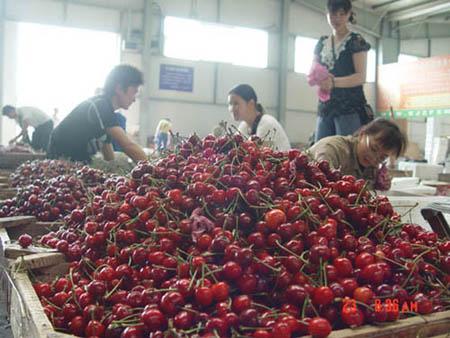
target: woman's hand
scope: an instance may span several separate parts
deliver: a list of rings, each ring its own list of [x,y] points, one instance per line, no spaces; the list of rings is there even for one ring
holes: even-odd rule
[[[329,74],[328,78],[320,83],[319,85],[320,89],[325,91],[329,92],[332,90],[334,81],[334,76],[331,74]]]

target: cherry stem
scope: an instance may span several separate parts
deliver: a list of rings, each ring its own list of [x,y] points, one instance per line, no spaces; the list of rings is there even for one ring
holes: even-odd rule
[[[303,252],[300,256],[290,250],[282,245],[278,240],[275,243],[282,249],[284,250],[295,257],[302,261],[303,263],[308,264],[309,262],[303,258],[303,254],[307,251]]]
[[[253,259],[259,263],[265,266],[274,272],[277,273],[281,272],[282,271],[278,268],[275,268],[261,260],[254,256],[253,255]]]
[[[105,295],[105,299],[109,298],[117,289],[122,283],[123,279],[123,276],[119,281],[114,287],[114,288]]]

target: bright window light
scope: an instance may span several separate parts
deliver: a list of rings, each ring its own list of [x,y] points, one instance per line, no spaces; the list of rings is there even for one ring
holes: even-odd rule
[[[314,57],[314,50],[318,40],[316,39],[298,36],[297,35],[295,42],[295,72],[299,73],[308,74],[310,70]]]
[[[17,100],[16,105],[28,105],[35,106],[52,115],[56,107],[59,111],[59,120],[63,118],[80,102],[94,95],[97,88],[101,88],[109,71],[120,62],[120,36],[115,33],[28,23],[18,23],[17,69]]]
[[[221,24],[208,23],[195,20],[166,16],[164,22],[164,55],[168,57],[198,61],[206,61],[230,63],[236,65],[263,68],[267,67],[268,51],[268,32],[261,30],[230,26]]]
[[[370,51],[369,49],[367,56],[366,75],[366,82],[375,82],[376,72],[376,54],[375,50],[371,49]]]
[[[419,57],[413,55],[405,54],[399,54],[398,57],[398,63],[403,63],[415,61],[419,59]]]

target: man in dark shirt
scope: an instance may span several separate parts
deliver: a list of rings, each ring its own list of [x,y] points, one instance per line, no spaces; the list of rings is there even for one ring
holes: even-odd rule
[[[67,158],[74,161],[90,162],[92,157],[98,150],[102,151],[104,159],[108,161],[114,159],[114,152],[111,144],[112,140],[116,141],[127,155],[135,161],[145,160],[146,156],[142,148],[131,140],[120,126],[115,111],[121,108],[126,110],[134,102],[139,86],[143,84],[142,73],[137,69],[129,65],[119,65],[112,70],[106,79],[102,94],[89,99],[79,104],[68,116],[64,118],[54,130],[51,136],[48,153],[49,158]]]

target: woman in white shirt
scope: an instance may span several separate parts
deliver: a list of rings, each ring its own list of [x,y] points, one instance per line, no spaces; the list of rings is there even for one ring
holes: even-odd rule
[[[235,121],[242,121],[239,125],[238,129],[244,136],[248,137],[252,135],[256,135],[275,150],[286,151],[291,148],[287,135],[280,123],[272,116],[264,113],[262,105],[258,103],[257,96],[254,90],[250,85],[245,84],[241,84],[236,86],[229,91],[228,100],[229,111],[232,113]]]

